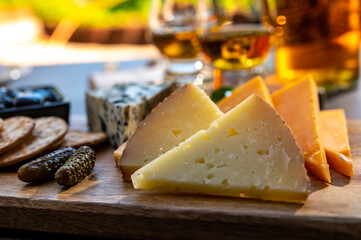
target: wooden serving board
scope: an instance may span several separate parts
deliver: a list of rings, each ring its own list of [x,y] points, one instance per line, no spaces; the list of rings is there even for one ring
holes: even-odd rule
[[[93,173],[81,183],[71,188],[60,187],[53,181],[36,184],[26,184],[16,178],[17,166],[0,169],[0,228],[25,229],[103,237],[146,239],[232,239],[236,238],[255,239],[361,239],[361,120],[350,120],[348,124],[355,176],[351,179],[332,171],[332,184],[329,185],[311,176],[310,196],[304,205],[246,199],[185,194],[168,194],[148,191],[134,190],[131,183],[122,182],[121,174],[114,166],[113,149],[106,145],[97,148],[97,161]]]

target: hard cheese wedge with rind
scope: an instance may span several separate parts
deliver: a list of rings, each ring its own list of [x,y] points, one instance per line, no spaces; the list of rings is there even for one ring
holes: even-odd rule
[[[240,196],[279,201],[302,202],[307,198],[308,177],[304,165],[304,158],[291,132],[282,119],[270,105],[256,95],[252,95],[247,99],[222,117],[212,123],[209,129],[200,131],[179,145],[138,170],[131,176],[135,188],[148,190],[153,189],[170,192],[184,192],[231,196]]]
[[[179,89],[157,106],[152,111],[139,125],[134,134],[129,140],[118,162],[123,174],[123,179],[130,180],[130,175],[138,169],[174,147],[200,130],[209,128],[210,124],[215,120],[224,115],[213,102],[209,98],[204,91],[190,83]]]
[[[225,113],[227,112],[236,106],[250,96],[250,95],[255,94],[259,96],[270,104],[273,105],[272,101],[271,96],[267,87],[262,78],[263,77],[257,76],[244,84],[233,91],[231,95],[220,100],[217,104],[221,111]]]
[[[321,141],[325,149],[326,153],[327,160],[331,168],[345,175],[352,177],[353,175],[353,167],[352,165],[350,149],[347,131],[346,119],[345,114],[343,109],[335,109],[333,110],[321,111],[320,114],[321,136]]]
[[[312,79],[308,78],[307,79],[298,81],[285,87],[278,91],[272,94],[272,100],[277,111],[284,119],[286,123],[291,129],[302,152],[305,158],[305,165],[308,171],[312,173],[327,182],[331,182],[329,167],[328,165],[324,148],[320,140],[319,113],[318,91],[316,85]]]

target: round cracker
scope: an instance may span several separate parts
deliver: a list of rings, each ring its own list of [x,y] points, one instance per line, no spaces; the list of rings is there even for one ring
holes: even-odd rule
[[[4,130],[3,129],[4,121],[1,117],[0,119],[0,131]]]
[[[35,126],[35,121],[31,118],[22,116],[18,116],[16,117],[12,117],[7,119],[3,121],[3,130],[1,131],[0,138],[0,154],[12,148],[25,141],[26,138],[31,135],[32,132]]]
[[[15,149],[9,151],[0,156],[0,167],[9,166],[28,159],[42,153],[50,146],[54,144],[60,140],[64,137],[67,131],[67,125],[65,121],[57,117],[44,117],[42,118],[35,119],[35,127],[31,136],[23,142],[20,146]]]
[[[64,141],[64,139],[66,135],[65,134],[64,138],[59,141],[55,143],[51,146],[50,147],[49,149],[56,149],[61,148]]]
[[[90,146],[96,145],[101,143],[104,142],[107,138],[106,134],[105,134],[101,132],[83,132],[79,130],[70,130],[65,136],[62,144],[61,147],[70,147],[77,148],[85,145]]]
[[[58,141],[53,144],[54,145],[49,146],[47,150],[46,149],[47,154],[49,151],[49,153],[51,152],[59,149],[62,148],[62,143],[65,141],[62,139]]]

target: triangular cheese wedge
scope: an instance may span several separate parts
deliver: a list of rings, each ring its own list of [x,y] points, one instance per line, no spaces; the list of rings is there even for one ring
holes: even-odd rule
[[[204,91],[190,83],[172,94],[161,103],[156,106],[152,111],[139,125],[133,135],[129,140],[118,162],[123,175],[123,179],[129,180],[132,173],[138,169],[174,147],[200,130],[209,128],[210,124],[217,119],[223,114],[204,92]]]
[[[225,113],[227,112],[236,106],[250,96],[250,95],[255,94],[257,95],[266,101],[270,104],[273,105],[270,93],[262,78],[263,77],[257,76],[239,87],[233,91],[231,95],[220,100],[217,104],[221,111]]]
[[[327,182],[331,182],[329,167],[323,145],[321,143],[320,138],[319,115],[319,106],[317,86],[312,79],[308,78],[291,84],[272,94],[272,100],[277,111],[284,119],[286,123],[291,129],[302,152],[303,152],[305,159],[305,165],[307,170]]]
[[[118,168],[120,167],[118,162],[123,153],[124,150],[126,146],[127,142],[125,142],[119,146],[114,152],[113,154],[115,162],[116,167]]]
[[[352,165],[350,149],[347,131],[346,119],[345,114],[343,109],[335,109],[333,110],[321,111],[320,114],[321,136],[321,141],[325,149],[326,153],[327,160],[331,168],[345,175],[352,177],[353,175],[353,167]]]
[[[170,192],[180,192],[199,193],[230,196],[241,196],[271,200],[282,201],[300,202],[305,200],[307,196],[308,177],[304,165],[304,158],[291,132],[282,119],[270,105],[256,95],[252,95],[232,110],[211,124],[209,129],[200,131],[182,143],[177,147],[169,151],[137,171],[131,176],[135,189],[155,189]]]

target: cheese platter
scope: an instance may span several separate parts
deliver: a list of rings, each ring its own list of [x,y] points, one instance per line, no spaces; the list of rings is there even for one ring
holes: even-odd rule
[[[16,175],[18,166],[12,166],[0,169],[0,206],[0,228],[22,229],[90,236],[138,239],[157,239],[182,238],[193,239],[206,237],[210,239],[245,237],[257,239],[261,238],[268,239],[274,238],[283,239],[301,238],[318,239],[333,239],[337,237],[345,239],[359,239],[361,235],[361,206],[359,202],[361,195],[361,120],[348,120],[349,137],[354,165],[354,175],[352,179],[331,170],[332,183],[328,184],[310,175],[310,193],[306,202],[302,204],[263,201],[259,200],[189,194],[173,194],[139,190],[134,189],[131,182],[123,182],[121,172],[114,167],[113,148],[106,144],[96,147],[97,159],[93,173],[78,185],[68,188],[57,185],[55,181],[35,184],[27,184],[17,179]],[[80,126],[85,123],[74,122],[74,125]]]
[[[171,238],[182,239],[208,238],[212,239],[245,237],[250,238],[321,238],[340,237],[349,239],[361,237],[361,210],[357,203],[360,196],[361,140],[361,120],[348,120],[347,127],[343,110],[322,111],[323,119],[319,120],[316,84],[311,79],[302,80],[271,95],[261,78],[256,78],[237,90],[237,105],[232,95],[223,102],[227,110],[222,113],[203,91],[190,83],[172,93],[156,106],[144,105],[149,113],[143,121],[137,114],[144,111],[141,102],[136,102],[134,109],[142,110],[133,112],[116,98],[104,98],[102,94],[93,96],[91,101],[87,100],[89,125],[98,127],[108,135],[109,142],[94,147],[96,159],[94,168],[94,150],[88,147],[81,147],[51,173],[50,178],[31,180],[39,171],[43,174],[52,163],[51,153],[22,166],[17,164],[0,168],[0,181],[4,184],[0,191],[0,227],[5,228],[33,230],[101,237],[165,239]],[[85,138],[92,134],[70,130],[59,146],[82,146],[72,137],[82,133]],[[70,125],[78,129],[87,129],[85,116],[79,119],[73,117]],[[105,130],[115,122],[118,126],[109,132]],[[289,105],[289,101],[296,93],[299,97]],[[116,147],[130,137],[129,141],[114,151]],[[117,110],[121,110],[119,119],[114,121]],[[230,103],[237,106],[230,110],[226,106]],[[118,89],[116,94],[129,95]],[[120,125],[125,126],[127,130],[120,132]],[[117,141],[113,141],[114,133],[118,133]],[[101,102],[108,102],[113,105],[107,106]],[[259,93],[251,95],[255,88]],[[95,145],[101,141],[90,141]],[[246,92],[244,99],[239,96]],[[50,179],[55,175],[56,182]],[[132,120],[131,115],[138,116]]]

